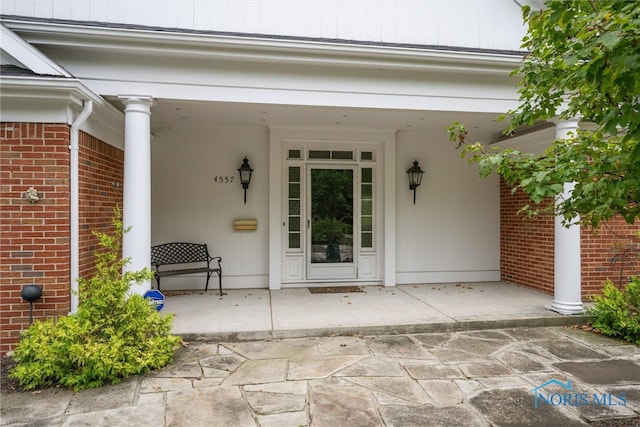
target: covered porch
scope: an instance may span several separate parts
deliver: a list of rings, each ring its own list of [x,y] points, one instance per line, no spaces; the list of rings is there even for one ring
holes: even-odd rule
[[[312,293],[309,288],[291,288],[278,290],[260,289],[226,289],[222,297],[215,291],[167,291],[164,309],[160,313],[174,315],[173,332],[187,340],[238,340],[340,335],[361,335],[399,333],[433,332],[526,326],[526,327],[567,325],[586,321],[585,315],[565,316],[544,308],[553,302],[551,296],[523,287],[502,282],[470,282],[462,283],[398,285],[394,287],[374,286],[361,286],[362,292],[335,292],[329,288],[327,293]]]
[[[81,24],[14,21],[9,25],[50,62],[61,65],[97,96],[83,101],[83,112],[90,115],[92,102],[112,105],[119,117],[105,121],[124,134],[103,139],[124,152],[124,177],[108,184],[123,189],[123,223],[131,229],[123,241],[123,255],[131,259],[130,270],[150,267],[150,246],[173,241],[206,242],[214,255],[223,257],[226,297],[208,304],[201,294],[197,303],[184,306],[197,325],[217,328],[236,317],[224,311],[247,304],[230,304],[229,299],[256,300],[257,304],[236,318],[244,328],[263,313],[268,322],[247,329],[275,331],[302,328],[373,326],[366,319],[385,325],[458,322],[454,314],[432,305],[433,297],[418,298],[406,290],[439,288],[434,283],[448,282],[442,301],[452,303],[451,308],[486,306],[476,298],[468,301],[453,292],[465,282],[500,281],[501,220],[498,177],[480,181],[474,167],[462,162],[447,140],[445,127],[455,120],[466,123],[473,140],[499,141],[503,125],[496,117],[516,105],[515,78],[509,75],[523,55],[518,51],[471,49],[452,50],[410,46],[371,46],[359,43],[298,39],[267,39],[227,35],[103,27],[86,28]],[[320,274],[314,259],[314,174],[318,170],[350,170],[347,234],[355,250],[347,257],[348,271],[331,265]],[[366,286],[366,292],[350,294],[342,306],[332,300],[340,294],[290,301],[287,296],[309,291],[305,286],[346,283]],[[565,312],[580,311],[579,276],[573,268],[569,280],[557,273],[558,287],[571,288],[556,298]],[[246,201],[236,178],[238,165],[247,156],[255,170]],[[417,196],[407,188],[406,169],[419,159],[426,174]],[[579,246],[573,244],[555,247],[556,266],[575,265],[565,260],[579,252]],[[175,281],[162,290],[200,289],[200,276]],[[359,299],[366,303],[352,325],[338,323],[350,310]],[[258,224],[252,232],[234,230],[234,221],[248,219]],[[377,293],[392,301],[390,306],[372,299]],[[414,312],[421,316],[398,319],[385,318]],[[72,266],[80,252],[71,244]],[[524,136],[547,142],[536,132]],[[168,298],[177,302],[188,297],[177,294]],[[80,275],[72,267],[71,284]],[[291,318],[282,325],[281,310]],[[327,299],[328,307],[317,306],[321,298]],[[318,324],[304,324],[317,316]],[[203,303],[202,315],[193,315]],[[210,312],[222,318],[208,319]],[[180,61],[172,54],[180,50]],[[519,302],[534,304],[525,297]],[[237,324],[228,330],[241,331]]]

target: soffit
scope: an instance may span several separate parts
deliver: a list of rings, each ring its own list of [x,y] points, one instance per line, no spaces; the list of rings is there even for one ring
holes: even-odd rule
[[[152,132],[157,133],[167,128],[182,127],[242,127],[246,126],[267,128],[284,127],[347,130],[357,129],[375,131],[425,132],[440,136],[438,140],[447,139],[446,127],[454,121],[464,122],[468,129],[471,138],[485,142],[498,140],[506,124],[497,122],[498,115],[493,113],[478,113],[443,111],[421,111],[351,108],[284,105],[241,103],[197,102],[158,99],[152,109],[151,120]],[[119,101],[112,99],[113,104],[122,106]]]

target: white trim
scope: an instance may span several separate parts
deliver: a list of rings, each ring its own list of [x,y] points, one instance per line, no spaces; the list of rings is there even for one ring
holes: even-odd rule
[[[529,6],[530,7],[534,10],[540,10],[544,8],[545,7],[544,5],[545,1],[543,0],[512,0],[521,7],[525,6]]]
[[[517,100],[507,95],[501,98],[472,94],[441,94],[389,93],[369,91],[365,92],[351,92],[347,90],[317,90],[301,88],[219,85],[212,82],[187,83],[94,79],[87,77],[82,80],[95,91],[105,96],[134,91],[138,88],[144,88],[145,92],[159,99],[188,99],[192,101],[206,101],[290,105],[319,106],[325,107],[376,108],[405,111],[407,110],[491,113],[501,114],[517,106]]]
[[[319,280],[297,281],[284,282],[282,285],[282,289],[289,288],[287,289],[296,288],[332,286],[335,285],[344,286],[345,284],[357,286],[381,286],[383,282],[379,280],[363,279],[337,279],[335,280]]]
[[[94,106],[94,110],[90,118],[82,125],[80,129],[105,142],[120,149],[124,149],[124,116],[121,112],[77,79],[42,77],[0,76],[0,90],[2,94],[2,120],[6,122],[40,122],[73,124],[83,107],[83,101],[91,101]]]
[[[397,284],[432,283],[472,282],[495,282],[501,280],[500,270],[472,270],[468,271],[441,271],[419,272],[400,272],[396,274]]]
[[[69,73],[57,64],[44,55],[4,25],[0,23],[0,47],[18,62],[37,74],[48,75],[52,75],[64,77],[72,77]]]
[[[396,225],[396,177],[397,173],[396,168],[396,132],[387,135],[384,141],[383,154],[384,175],[381,182],[384,183],[383,196],[384,209],[383,213],[384,219],[384,248],[382,251],[384,262],[383,270],[384,286],[395,286],[397,282],[396,269],[396,242],[397,238]]]
[[[79,80],[74,78],[63,78],[20,76],[10,76],[2,75],[0,78],[0,86],[3,98],[10,96],[28,98],[40,98],[45,97],[49,99],[64,98],[68,98],[75,95],[77,98],[90,100],[101,105],[107,102],[103,98],[96,94],[83,83]],[[3,104],[3,111],[5,107]]]
[[[223,272],[222,282],[223,292],[232,289],[267,289],[268,275],[266,274],[243,275],[239,276],[229,275]],[[162,279],[162,292],[167,291],[172,291],[193,290],[204,291],[204,286],[206,279],[206,275],[200,274],[192,274],[181,276],[170,276]],[[218,277],[214,274],[210,279],[208,289],[210,293],[218,293]]]
[[[282,169],[283,161],[281,153],[281,147],[282,135],[280,131],[271,129],[269,143],[269,277],[268,281],[270,290],[280,290],[282,279],[282,215]]]
[[[536,154],[541,153],[551,145],[555,139],[555,128],[551,126],[510,138],[501,140],[495,143],[494,146],[504,149],[508,149],[517,150],[525,152],[530,152]]]
[[[374,173],[376,233],[374,250],[366,252],[375,256],[375,277],[366,277],[365,281],[379,283],[383,281],[384,271],[389,271],[391,287],[395,284],[395,206],[387,206],[383,191],[391,189],[391,194],[395,192],[395,131],[381,131],[328,128],[271,127],[271,152],[272,160],[270,177],[273,179],[277,160],[279,182],[271,182],[276,188],[270,193],[272,232],[269,239],[278,238],[278,245],[270,243],[270,286],[272,290],[275,279],[274,268],[277,268],[278,289],[286,284],[298,283],[303,287],[306,283],[321,282],[339,282],[360,281],[364,279],[338,279],[334,280],[314,279],[304,280],[298,277],[289,277],[283,269],[289,260],[304,259],[303,251],[293,253],[286,250],[285,228],[287,223],[284,195],[287,183],[284,174],[289,164],[301,167],[301,173],[306,177],[306,164],[324,164],[327,160],[308,160],[304,154],[302,159],[285,160],[289,149],[300,149],[305,153],[309,149],[337,149],[348,150],[353,149],[356,157],[361,150],[374,151],[374,162],[362,161],[357,157],[353,160],[335,161],[335,165],[358,165],[357,171],[362,167],[373,166]],[[303,228],[301,245],[306,248],[306,221]],[[389,261],[386,261],[386,248],[393,248]],[[306,262],[302,262],[301,275],[306,276]],[[281,259],[277,262],[273,258],[273,254],[281,254]],[[388,151],[391,158],[390,162],[383,159]],[[388,226],[393,230],[388,234],[383,228]],[[279,197],[271,196],[276,190]],[[385,212],[392,217],[385,219]],[[277,217],[274,213],[274,205],[277,209]],[[396,196],[389,196],[394,201]],[[384,168],[390,168],[390,172]],[[391,183],[386,182],[387,178]]]
[[[121,52],[125,51],[143,54],[169,55],[178,58],[199,58],[236,59],[294,64],[324,64],[405,70],[445,70],[472,73],[509,73],[520,63],[524,54],[501,52],[443,50],[426,47],[375,45],[340,43],[322,40],[281,39],[219,34],[179,32],[166,29],[159,31],[151,29],[96,26],[74,23],[24,21],[17,18],[4,20],[6,25],[22,35],[30,43],[81,48],[108,50]]]

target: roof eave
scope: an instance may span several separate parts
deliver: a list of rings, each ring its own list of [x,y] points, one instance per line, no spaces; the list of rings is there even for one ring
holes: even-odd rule
[[[375,67],[383,69],[422,70],[446,70],[464,72],[500,73],[511,72],[521,61],[525,52],[499,51],[445,47],[375,43],[355,41],[266,36],[253,34],[240,34],[190,31],[133,26],[114,26],[103,24],[66,21],[46,21],[4,16],[3,23],[29,42],[38,45],[63,46],[89,49],[114,50],[145,55],[169,55],[185,58],[209,58],[267,62]]]

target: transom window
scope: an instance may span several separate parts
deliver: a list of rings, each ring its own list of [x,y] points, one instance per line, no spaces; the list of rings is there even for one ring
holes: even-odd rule
[[[322,149],[298,147],[293,146],[285,151],[288,162],[287,171],[286,199],[287,235],[287,247],[290,252],[298,252],[303,250],[307,221],[312,220],[305,215],[305,196],[303,190],[306,186],[304,170],[307,161],[319,161],[340,163],[344,161],[349,161],[358,166],[356,176],[359,182],[355,194],[357,198],[356,210],[358,221],[354,225],[359,233],[358,243],[361,250],[368,252],[374,250],[376,230],[375,223],[375,151],[356,149],[344,150]]]
[[[308,157],[309,160],[329,160],[327,159],[336,160],[354,160],[354,151],[338,150],[309,150]]]

